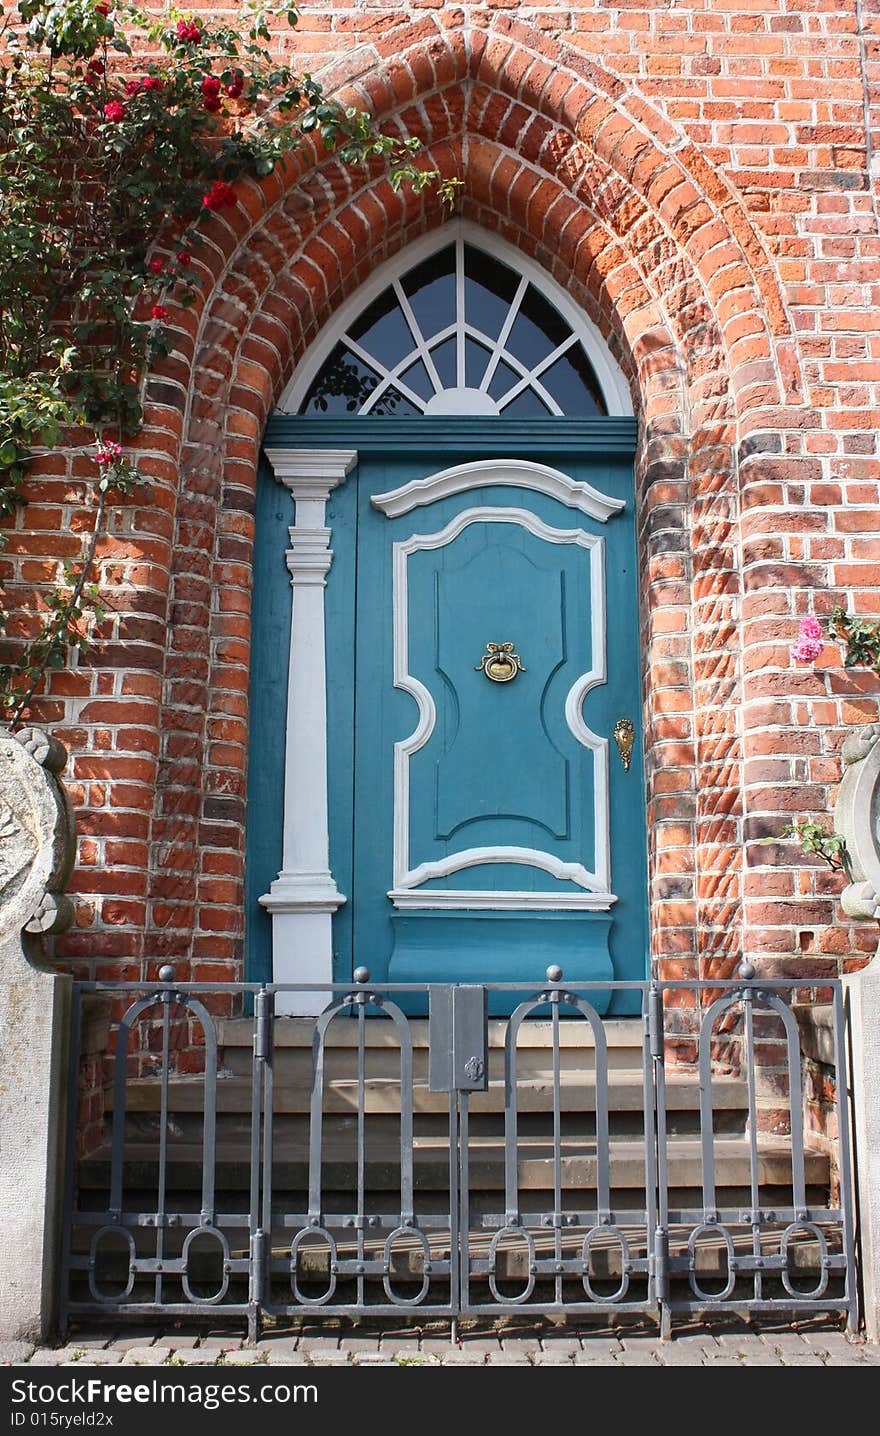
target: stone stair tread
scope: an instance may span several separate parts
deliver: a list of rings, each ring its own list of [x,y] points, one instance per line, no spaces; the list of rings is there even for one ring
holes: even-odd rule
[[[545,1190],[552,1185],[553,1164],[552,1145],[540,1136],[524,1136],[519,1142],[519,1184],[523,1189]],[[504,1142],[501,1137],[475,1136],[470,1144],[471,1187],[495,1189],[503,1185]],[[669,1137],[667,1147],[670,1187],[698,1186],[702,1178],[702,1152],[698,1137]],[[748,1139],[720,1136],[715,1141],[716,1182],[720,1186],[747,1185],[750,1176]],[[611,1139],[609,1146],[613,1188],[644,1186],[644,1140]],[[595,1180],[596,1140],[565,1138],[562,1157],[563,1183],[566,1189],[589,1188]],[[447,1183],[449,1147],[442,1137],[422,1137],[414,1142],[414,1167],[418,1186],[427,1191],[432,1176],[440,1187]],[[324,1187],[351,1186],[355,1172],[354,1151],[350,1133],[344,1142],[329,1128],[324,1141]],[[391,1141],[382,1139],[367,1144],[367,1183],[373,1190],[394,1189],[400,1149]],[[758,1180],[763,1184],[789,1186],[791,1178],[790,1148],[783,1139],[760,1140]],[[250,1156],[248,1143],[224,1139],[218,1146],[216,1165],[217,1182],[246,1183]],[[198,1187],[203,1160],[201,1144],[171,1139],[168,1150],[169,1173]],[[277,1144],[273,1166],[275,1191],[296,1190],[306,1184],[307,1154],[302,1148],[294,1155],[285,1154],[284,1144]],[[125,1150],[126,1182],[149,1181],[157,1162],[155,1144],[128,1142]],[[105,1147],[81,1164],[81,1184],[91,1188],[105,1184],[109,1152]],[[811,1184],[827,1183],[830,1159],[821,1152],[805,1153],[807,1181]]]
[[[609,1071],[609,1109],[642,1113],[644,1097],[642,1073],[636,1071]],[[250,1113],[253,1090],[250,1076],[231,1074],[217,1077],[217,1113]],[[596,1086],[589,1076],[567,1071],[560,1075],[561,1108],[566,1111],[594,1111]],[[553,1092],[552,1076],[530,1076],[518,1083],[518,1108],[520,1112],[549,1112]],[[172,1112],[197,1112],[202,1109],[204,1084],[201,1077],[173,1077],[169,1083],[169,1105]],[[324,1109],[330,1115],[350,1114],[357,1109],[357,1080],[347,1078],[334,1078],[325,1084]],[[127,1084],[126,1107],[129,1113],[157,1112],[161,1104],[161,1089],[155,1078],[133,1079]],[[399,1110],[399,1081],[391,1077],[369,1078],[365,1100],[368,1111],[393,1113]],[[310,1108],[310,1092],[300,1083],[275,1080],[273,1091],[275,1113],[307,1114]],[[720,1076],[713,1081],[713,1105],[718,1110],[745,1110],[748,1098],[746,1082],[736,1077]],[[665,1102],[669,1111],[697,1111],[699,1106],[699,1087],[691,1077],[667,1077]],[[426,1081],[414,1081],[414,1107],[417,1112],[448,1112],[448,1094],[430,1091]],[[494,1081],[487,1092],[470,1094],[470,1113],[504,1110],[504,1083]],[[112,1091],[107,1094],[107,1109],[112,1112]]]
[[[301,1047],[311,1049],[315,1027],[313,1018],[278,1017],[273,1026],[273,1041],[276,1048]],[[608,1049],[629,1048],[643,1050],[643,1026],[641,1018],[609,1018],[603,1023]],[[252,1048],[254,1027],[253,1018],[226,1018],[217,1020],[218,1048]],[[567,1018],[560,1023],[559,1034],[560,1047],[594,1049],[593,1030],[585,1019]],[[552,1022],[531,1019],[520,1027],[517,1044],[519,1049],[550,1048],[552,1041]],[[387,1019],[375,1018],[365,1023],[366,1045],[372,1048],[399,1047],[395,1024]],[[329,1028],[327,1042],[330,1048],[356,1048],[358,1043],[358,1025],[354,1020],[339,1018]],[[428,1048],[428,1020],[423,1018],[410,1018],[409,1027],[413,1048]],[[507,1019],[489,1019],[488,1031],[490,1049],[504,1049]]]

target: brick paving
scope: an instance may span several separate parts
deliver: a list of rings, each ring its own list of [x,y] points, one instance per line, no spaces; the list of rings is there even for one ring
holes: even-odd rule
[[[73,1333],[63,1345],[37,1347],[21,1342],[0,1344],[0,1364],[44,1367],[76,1365],[176,1367],[253,1365],[331,1367],[414,1366],[483,1367],[514,1366],[554,1367],[609,1366],[667,1367],[698,1366],[880,1367],[880,1348],[848,1337],[839,1325],[822,1320],[774,1326],[754,1326],[734,1321],[680,1326],[672,1341],[660,1342],[655,1329],[623,1323],[599,1327],[526,1326],[518,1319],[515,1328],[461,1325],[458,1343],[452,1343],[448,1326],[430,1325],[405,1331],[373,1325],[330,1325],[323,1331],[293,1327],[268,1329],[253,1347],[240,1332],[191,1327],[118,1332],[91,1330]]]

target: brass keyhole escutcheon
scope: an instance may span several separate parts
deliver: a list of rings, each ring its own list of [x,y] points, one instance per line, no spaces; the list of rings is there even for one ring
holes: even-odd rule
[[[486,647],[486,653],[474,671],[483,671],[490,680],[496,683],[505,683],[510,681],[520,673],[526,671],[512,643],[490,643]]]
[[[633,722],[627,718],[618,719],[613,732],[625,773],[629,771],[635,739],[635,730]]]

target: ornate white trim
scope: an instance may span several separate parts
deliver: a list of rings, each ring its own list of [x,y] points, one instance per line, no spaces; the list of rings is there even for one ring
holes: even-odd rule
[[[604,538],[578,530],[555,529],[526,509],[482,506],[461,511],[442,529],[430,535],[417,534],[393,544],[393,685],[413,697],[419,709],[417,726],[409,737],[394,744],[393,886],[388,895],[397,907],[449,907],[459,905],[504,908],[542,908],[568,906],[607,907],[616,899],[610,888],[610,819],[608,809],[608,742],[585,725],[580,707],[589,689],[605,681]],[[593,667],[576,679],[565,700],[565,718],[575,738],[594,753],[594,824],[597,871],[591,872],[580,863],[565,863],[553,855],[536,849],[496,846],[467,849],[438,861],[410,867],[410,795],[409,766],[411,757],[428,742],[436,723],[436,708],[429,690],[408,671],[408,560],[413,553],[444,547],[477,521],[516,524],[549,543],[579,545],[591,555],[591,644]],[[424,883],[478,864],[516,862],[546,871],[560,881],[573,881],[586,890],[585,895],[562,893],[412,891]]]
[[[398,910],[426,909],[439,910],[543,911],[576,910],[607,911],[619,899],[612,893],[582,892],[460,890],[391,889],[387,894]]]
[[[471,490],[488,486],[516,487],[543,494],[604,523],[625,509],[625,500],[606,495],[588,483],[576,481],[561,471],[539,463],[517,459],[496,459],[459,464],[422,479],[414,480],[396,489],[371,497],[371,504],[390,518],[399,517],[419,507]]]
[[[297,414],[321,365],[361,312],[389,285],[394,285],[400,302],[402,287],[394,283],[420,262],[457,240],[462,240],[498,259],[523,277],[516,304],[530,281],[555,306],[582,344],[600,385],[608,414],[632,416],[633,408],[629,386],[601,333],[561,285],[525,253],[494,234],[469,221],[456,219],[410,244],[377,268],[365,283],[337,309],[332,319],[305,353],[278,404],[278,413]],[[420,356],[427,365],[433,381],[438,379],[430,356],[424,345],[418,345]],[[402,388],[400,377],[395,370],[392,376],[395,387]],[[410,391],[411,400],[420,408],[424,402]],[[402,369],[413,360],[409,357],[397,367]],[[493,363],[484,380],[488,384]],[[450,332],[456,332],[456,323],[450,324]]]

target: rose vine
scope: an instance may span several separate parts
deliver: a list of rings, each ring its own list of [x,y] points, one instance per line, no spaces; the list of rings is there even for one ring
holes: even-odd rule
[[[86,650],[90,622],[104,616],[92,572],[110,496],[130,494],[141,481],[123,446],[142,425],[141,391],[151,360],[170,353],[172,309],[195,302],[200,278],[192,256],[204,217],[236,205],[235,181],[245,176],[266,177],[289,152],[313,138],[348,166],[381,162],[393,188],[435,186],[450,204],[457,184],[420,163],[419,140],[384,134],[367,114],[328,98],[316,78],[272,54],[272,25],[297,26],[296,11],[274,1],[244,0],[236,27],[169,8],[160,19],[126,3],[110,4],[92,0],[19,0],[0,24],[0,516],[0,548],[26,501],[25,477],[34,450],[91,438],[92,479],[87,483],[95,520],[79,561],[64,570],[64,581],[44,595],[41,613],[0,614],[5,649],[0,662],[0,713],[10,725],[20,722],[49,668],[63,666],[71,646]],[[15,572],[8,563],[0,568],[0,582]]]

